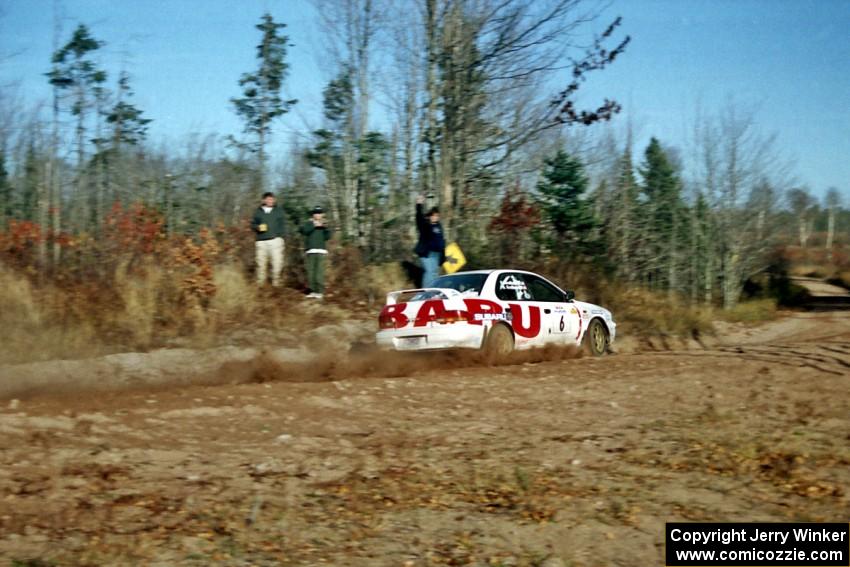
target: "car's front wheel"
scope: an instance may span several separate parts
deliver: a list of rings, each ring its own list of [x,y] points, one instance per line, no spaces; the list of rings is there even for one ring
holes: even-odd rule
[[[594,356],[602,356],[608,352],[608,332],[603,323],[598,319],[593,319],[590,324],[585,334],[584,341],[584,345],[587,352]]]
[[[502,324],[497,324],[492,327],[487,335],[483,349],[488,360],[492,362],[499,360],[509,355],[514,350],[514,338],[510,329]]]

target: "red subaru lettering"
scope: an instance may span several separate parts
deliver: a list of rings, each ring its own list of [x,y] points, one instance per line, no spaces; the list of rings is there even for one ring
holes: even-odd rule
[[[407,317],[403,312],[407,304],[404,303],[386,305],[382,310],[379,316],[379,321],[381,328],[387,328],[391,327],[396,328],[402,328],[406,326],[409,321]]]
[[[501,305],[493,301],[482,299],[470,299],[463,299],[468,311],[466,314],[468,323],[479,325],[483,324],[483,317],[478,317],[476,320],[476,315],[493,314],[499,314],[503,313],[503,309]]]
[[[446,310],[442,300],[428,300],[423,303],[416,316],[414,326],[419,327],[424,326],[428,323],[441,319],[459,316],[459,312]]]
[[[520,304],[508,304],[512,315],[512,326],[515,334],[527,338],[533,338],[537,336],[541,329],[541,316],[539,307],[533,305],[529,306],[529,320],[527,325],[524,324],[523,311]]]

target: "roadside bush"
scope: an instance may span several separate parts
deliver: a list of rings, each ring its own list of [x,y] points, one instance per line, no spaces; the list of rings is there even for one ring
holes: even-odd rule
[[[636,288],[630,289],[613,286],[604,294],[611,298],[602,304],[614,313],[615,318],[621,326],[618,332],[652,336],[687,337],[713,333],[712,321],[714,314],[712,309],[689,305],[677,297]]]
[[[5,364],[47,359],[86,356],[96,352],[96,331],[92,325],[79,322],[64,314],[63,299],[71,300],[62,292],[51,287],[35,289],[28,278],[12,272],[0,265],[0,321],[0,364]]]
[[[719,313],[720,317],[729,322],[750,323],[759,323],[775,319],[777,316],[777,307],[776,300],[769,298],[758,299],[742,302],[732,309],[722,310]]]

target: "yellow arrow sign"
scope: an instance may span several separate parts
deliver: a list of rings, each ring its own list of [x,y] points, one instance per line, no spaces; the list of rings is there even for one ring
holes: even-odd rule
[[[445,249],[445,261],[442,265],[443,269],[446,274],[451,274],[456,272],[462,268],[466,263],[466,258],[457,243],[453,242],[447,245]]]

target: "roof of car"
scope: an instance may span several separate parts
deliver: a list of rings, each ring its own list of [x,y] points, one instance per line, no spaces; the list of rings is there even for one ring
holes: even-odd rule
[[[526,270],[514,269],[507,268],[509,269],[489,269],[475,270],[458,272],[449,275],[483,274],[491,274],[497,272],[514,272],[531,274],[538,275],[532,272]]]
[[[480,274],[489,274],[495,271],[497,271],[493,269],[488,269],[484,270],[474,270],[468,271],[456,272],[453,274],[444,274],[447,275],[457,275]]]

